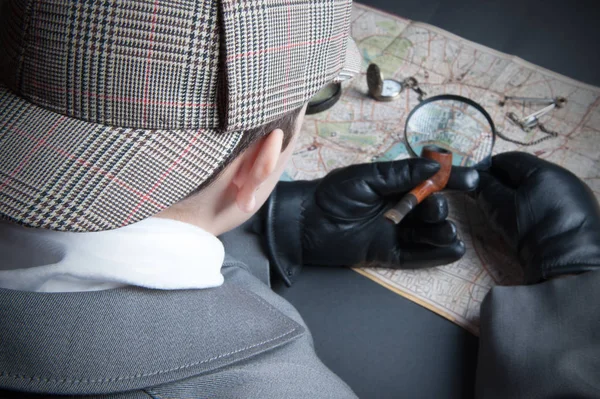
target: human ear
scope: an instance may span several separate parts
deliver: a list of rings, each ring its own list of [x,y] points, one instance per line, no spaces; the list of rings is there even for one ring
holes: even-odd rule
[[[275,129],[253,146],[250,151],[244,154],[245,158],[238,170],[232,182],[237,189],[236,198],[236,202],[240,210],[247,213],[251,213],[255,211],[256,203],[256,193],[260,187],[271,175],[276,169],[282,150],[284,135],[282,129]]]

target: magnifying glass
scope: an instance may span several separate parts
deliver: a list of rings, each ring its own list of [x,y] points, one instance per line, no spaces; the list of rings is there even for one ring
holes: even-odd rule
[[[342,92],[342,88],[341,83],[330,83],[322,88],[314,97],[309,100],[306,111],[306,115],[310,115],[326,111],[332,107],[337,103],[341,96]]]
[[[453,95],[439,95],[423,101],[411,111],[407,118],[405,129],[405,144],[411,156],[421,156],[438,161],[442,167],[437,173],[404,196],[396,206],[385,213],[385,217],[397,224],[419,203],[434,192],[441,191],[447,183],[452,166],[460,166],[471,167],[478,169],[487,169],[491,164],[492,149],[495,142],[496,132],[494,124],[490,116],[479,104],[465,97]]]
[[[496,132],[494,124],[490,116],[479,104],[465,97],[453,95],[440,95],[425,100],[415,107],[408,116],[405,127],[405,143],[409,153],[415,157],[421,155],[423,147],[429,145],[435,145],[451,152],[453,156],[452,164],[456,166],[466,166],[484,170],[490,166],[492,151],[495,142]]]

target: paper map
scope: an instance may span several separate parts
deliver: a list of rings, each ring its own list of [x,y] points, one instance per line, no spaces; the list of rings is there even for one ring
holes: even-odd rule
[[[529,97],[567,97],[567,104],[540,119],[546,127],[560,135],[533,146],[520,146],[497,138],[493,153],[515,150],[527,151],[565,167],[582,178],[600,197],[600,89],[573,80],[507,55],[468,41],[429,25],[413,22],[360,5],[354,4],[351,32],[364,58],[364,69],[372,62],[378,64],[384,76],[401,81],[408,77],[415,77],[428,97],[440,94],[455,94],[470,98],[484,107],[491,116],[499,132],[520,141],[529,142],[545,136],[538,128],[526,133],[507,119],[506,113],[512,111],[521,117],[541,108],[516,103],[498,104],[505,95]],[[515,284],[520,281],[520,268],[500,238],[491,233],[474,202],[459,193],[449,195],[451,220],[455,221],[467,248],[467,254],[457,263],[437,268],[413,271],[370,268],[356,271],[445,317],[478,335],[479,307],[485,295],[493,286]],[[333,169],[355,163],[401,159],[409,156],[402,140],[407,115],[418,103],[417,94],[407,89],[393,102],[378,102],[367,96],[366,78],[362,74],[346,85],[341,100],[329,111],[306,117],[293,159],[283,178],[297,180],[319,178]]]

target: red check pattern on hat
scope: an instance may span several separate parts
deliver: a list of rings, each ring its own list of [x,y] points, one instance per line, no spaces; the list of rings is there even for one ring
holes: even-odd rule
[[[358,73],[361,59],[348,35],[351,7],[350,0],[254,0],[250,1],[214,0],[7,0],[0,14],[0,216],[27,226],[69,231],[97,231],[117,228],[144,219],[182,199],[208,178],[227,158],[245,130],[263,125],[304,104],[326,83]]]

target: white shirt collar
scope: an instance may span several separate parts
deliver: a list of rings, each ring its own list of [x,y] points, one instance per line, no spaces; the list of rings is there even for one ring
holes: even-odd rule
[[[157,289],[197,289],[215,287],[223,284],[223,277],[220,271],[224,258],[223,244],[213,235],[196,226],[168,219],[149,218],[142,221],[116,230],[88,233],[75,233],[26,228],[5,222],[0,222],[0,288],[29,291],[48,292],[67,292],[99,290],[131,285]]]

